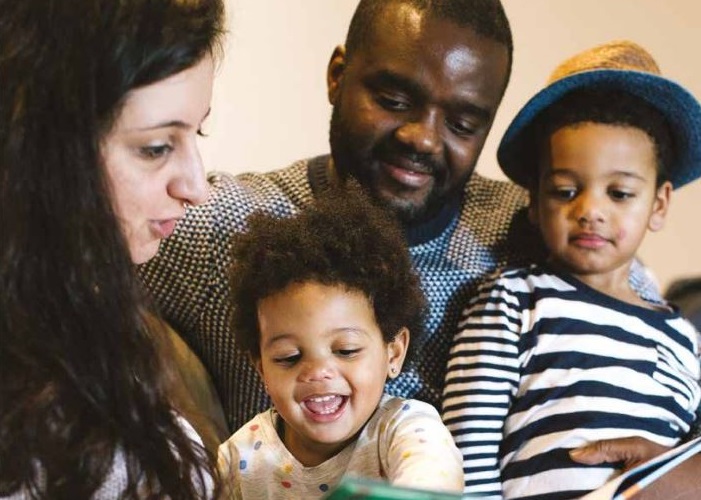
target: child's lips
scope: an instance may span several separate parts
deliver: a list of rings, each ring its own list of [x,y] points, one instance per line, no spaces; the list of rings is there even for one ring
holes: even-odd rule
[[[570,241],[576,245],[584,248],[597,249],[603,247],[609,243],[609,239],[596,233],[579,233],[571,237]]]

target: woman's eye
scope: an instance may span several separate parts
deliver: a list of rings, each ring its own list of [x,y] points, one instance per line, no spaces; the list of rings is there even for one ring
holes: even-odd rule
[[[199,137],[208,137],[209,134],[205,133],[203,129],[203,127],[201,127],[197,129],[197,132],[196,132]]]
[[[158,159],[168,154],[173,151],[173,147],[169,144],[164,144],[160,145],[153,145],[141,147],[139,151],[142,156],[147,159],[152,160]]]

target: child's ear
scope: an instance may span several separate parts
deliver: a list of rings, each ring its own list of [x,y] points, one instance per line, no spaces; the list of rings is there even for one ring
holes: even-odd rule
[[[666,181],[657,189],[653,203],[652,211],[648,223],[648,229],[653,232],[661,230],[664,226],[665,221],[668,210],[671,197],[671,193],[673,188],[671,182]]]
[[[538,212],[537,193],[535,189],[530,189],[529,192],[528,218],[531,223],[532,224],[537,227],[539,225],[538,222],[539,216]]]
[[[410,340],[410,336],[409,331],[406,327],[402,327],[392,341],[387,344],[388,354],[388,374],[389,378],[393,379],[397,377],[401,371],[407,352]]]

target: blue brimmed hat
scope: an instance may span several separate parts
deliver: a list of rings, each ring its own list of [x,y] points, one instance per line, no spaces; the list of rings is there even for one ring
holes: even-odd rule
[[[674,140],[675,150],[674,163],[668,167],[668,176],[675,189],[701,177],[701,106],[696,98],[680,85],[661,76],[659,68],[650,54],[637,44],[629,41],[614,41],[593,48],[576,55],[559,65],[550,77],[547,86],[530,99],[511,122],[500,143],[497,153],[499,163],[504,173],[514,182],[525,187],[530,187],[529,180],[535,173],[525,155],[529,154],[527,131],[538,115],[570,92],[584,88],[610,88],[624,91],[641,98],[660,111],[667,118]]]

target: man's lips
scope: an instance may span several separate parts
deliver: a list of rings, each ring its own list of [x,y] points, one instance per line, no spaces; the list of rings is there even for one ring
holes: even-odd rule
[[[597,249],[603,247],[609,243],[609,239],[595,233],[579,233],[581,234],[576,234],[570,237],[570,241],[577,246],[584,248],[591,249]]]
[[[433,175],[428,169],[398,161],[381,161],[381,165],[383,169],[393,180],[402,185],[415,189],[419,189],[424,187],[432,181]]]

